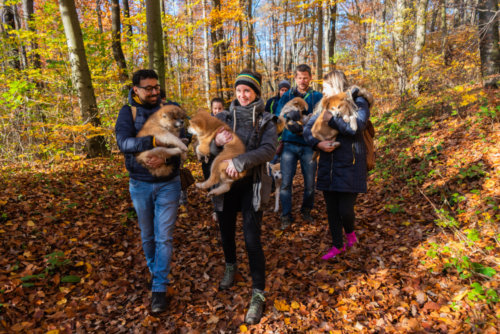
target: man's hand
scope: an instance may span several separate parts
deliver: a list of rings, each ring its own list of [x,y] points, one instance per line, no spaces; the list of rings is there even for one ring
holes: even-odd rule
[[[323,151],[328,153],[331,152],[341,145],[337,142],[331,141],[323,141],[317,144],[317,148],[322,150]]]
[[[333,117],[332,113],[327,111],[328,112],[324,112],[323,115],[323,121],[328,123],[331,119]]]
[[[302,134],[303,130],[303,126],[296,122],[289,122],[287,126],[288,130],[294,134]]]
[[[297,121],[301,120],[300,112],[297,110],[292,110],[287,114],[287,118],[290,120],[297,122]]]
[[[228,143],[233,139],[232,134],[228,131],[221,127],[217,132],[217,134],[215,138],[215,143],[218,147],[223,146]]]
[[[226,162],[228,163],[228,167],[226,168],[226,172],[230,177],[237,178],[239,174],[234,165],[233,161],[231,160],[224,160],[221,162]]]
[[[165,164],[165,161],[153,155],[147,155],[150,159],[147,163],[148,167],[156,169],[160,167],[164,164]]]

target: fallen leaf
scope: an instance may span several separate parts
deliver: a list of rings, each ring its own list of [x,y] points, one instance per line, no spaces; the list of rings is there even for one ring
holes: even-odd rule
[[[239,328],[242,333],[244,333],[248,331],[247,327],[245,325],[241,325]]]
[[[293,301],[291,305],[292,308],[294,309],[298,309],[300,308],[300,304],[295,301]]]
[[[207,324],[217,324],[219,321],[219,317],[215,315],[213,315],[207,320]]]
[[[124,254],[124,252],[118,252],[113,256],[118,257],[122,257]]]
[[[30,220],[27,222],[27,225],[31,227],[35,226],[34,222]]]

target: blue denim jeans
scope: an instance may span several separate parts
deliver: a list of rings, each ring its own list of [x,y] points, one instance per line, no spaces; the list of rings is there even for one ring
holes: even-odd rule
[[[129,187],[131,196],[138,218],[139,226],[141,230],[141,234],[142,244],[149,270],[152,275],[153,282],[152,287],[152,292],[166,292],[169,281],[167,277],[169,276],[173,247],[173,232],[175,225],[181,189],[180,180],[179,176],[168,182],[152,183],[130,179]]]
[[[287,216],[292,219],[292,193],[293,179],[296,173],[297,166],[297,162],[300,161],[302,174],[304,179],[304,189],[303,200],[301,208],[301,213],[306,209],[311,210],[314,206],[315,193],[314,189],[315,185],[315,178],[317,166],[316,162],[311,162],[312,156],[314,151],[308,146],[298,146],[285,142],[284,148],[281,157],[282,184],[280,194],[280,198],[282,206],[282,217]]]

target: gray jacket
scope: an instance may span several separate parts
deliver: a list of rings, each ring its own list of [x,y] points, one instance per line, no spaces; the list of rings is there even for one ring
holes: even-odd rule
[[[231,104],[229,110],[217,114],[216,117],[230,126],[246,146],[246,152],[233,159],[234,166],[238,172],[247,171],[247,177],[253,177],[253,206],[255,211],[264,211],[268,205],[271,192],[272,179],[267,172],[266,163],[272,160],[276,152],[277,142],[276,116],[264,111],[264,102],[260,98],[248,106],[242,107],[235,99]],[[214,211],[223,211],[223,205],[224,195],[213,197]],[[222,147],[217,147],[214,140],[211,144],[211,159],[221,153]],[[254,112],[255,114],[255,128],[253,124]]]

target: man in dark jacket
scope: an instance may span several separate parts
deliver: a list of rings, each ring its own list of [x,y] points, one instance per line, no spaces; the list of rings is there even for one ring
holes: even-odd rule
[[[303,128],[296,122],[292,132],[286,129],[283,132],[282,139],[284,146],[281,158],[282,185],[280,193],[280,198],[282,206],[281,227],[282,230],[286,229],[291,223],[292,219],[292,186],[297,167],[297,162],[300,161],[304,182],[304,190],[303,201],[301,209],[302,217],[304,221],[315,222],[310,212],[314,206],[314,182],[317,164],[311,161],[314,152],[307,144],[302,135]],[[307,65],[303,64],[296,67],[295,79],[297,86],[293,89],[288,91],[280,98],[277,115],[279,115],[284,105],[294,98],[297,97],[303,98],[308,105],[308,111],[304,113],[307,115],[313,112],[315,105],[323,98],[321,93],[313,90],[309,85],[312,78],[311,68]],[[300,119],[293,116],[289,117],[294,121],[298,121]]]
[[[166,177],[155,177],[135,159],[134,154],[153,149],[157,146],[165,146],[160,141],[151,136],[136,138],[137,134],[150,116],[166,104],[177,104],[172,102],[162,103],[160,96],[160,87],[157,74],[152,70],[139,70],[133,74],[133,87],[129,93],[129,104],[122,107],[119,113],[115,128],[118,147],[125,155],[126,166],[130,177],[130,194],[136,210],[141,234],[143,248],[149,270],[152,276],[149,286],[152,291],[152,312],[164,312],[167,307],[166,296],[172,251],[173,231],[175,224],[181,189],[179,175],[180,157],[175,157],[166,162],[156,157],[152,156],[148,164],[151,168],[157,168],[166,163],[174,165],[175,169],[173,173]],[[136,107],[136,116],[134,121],[131,107]]]

